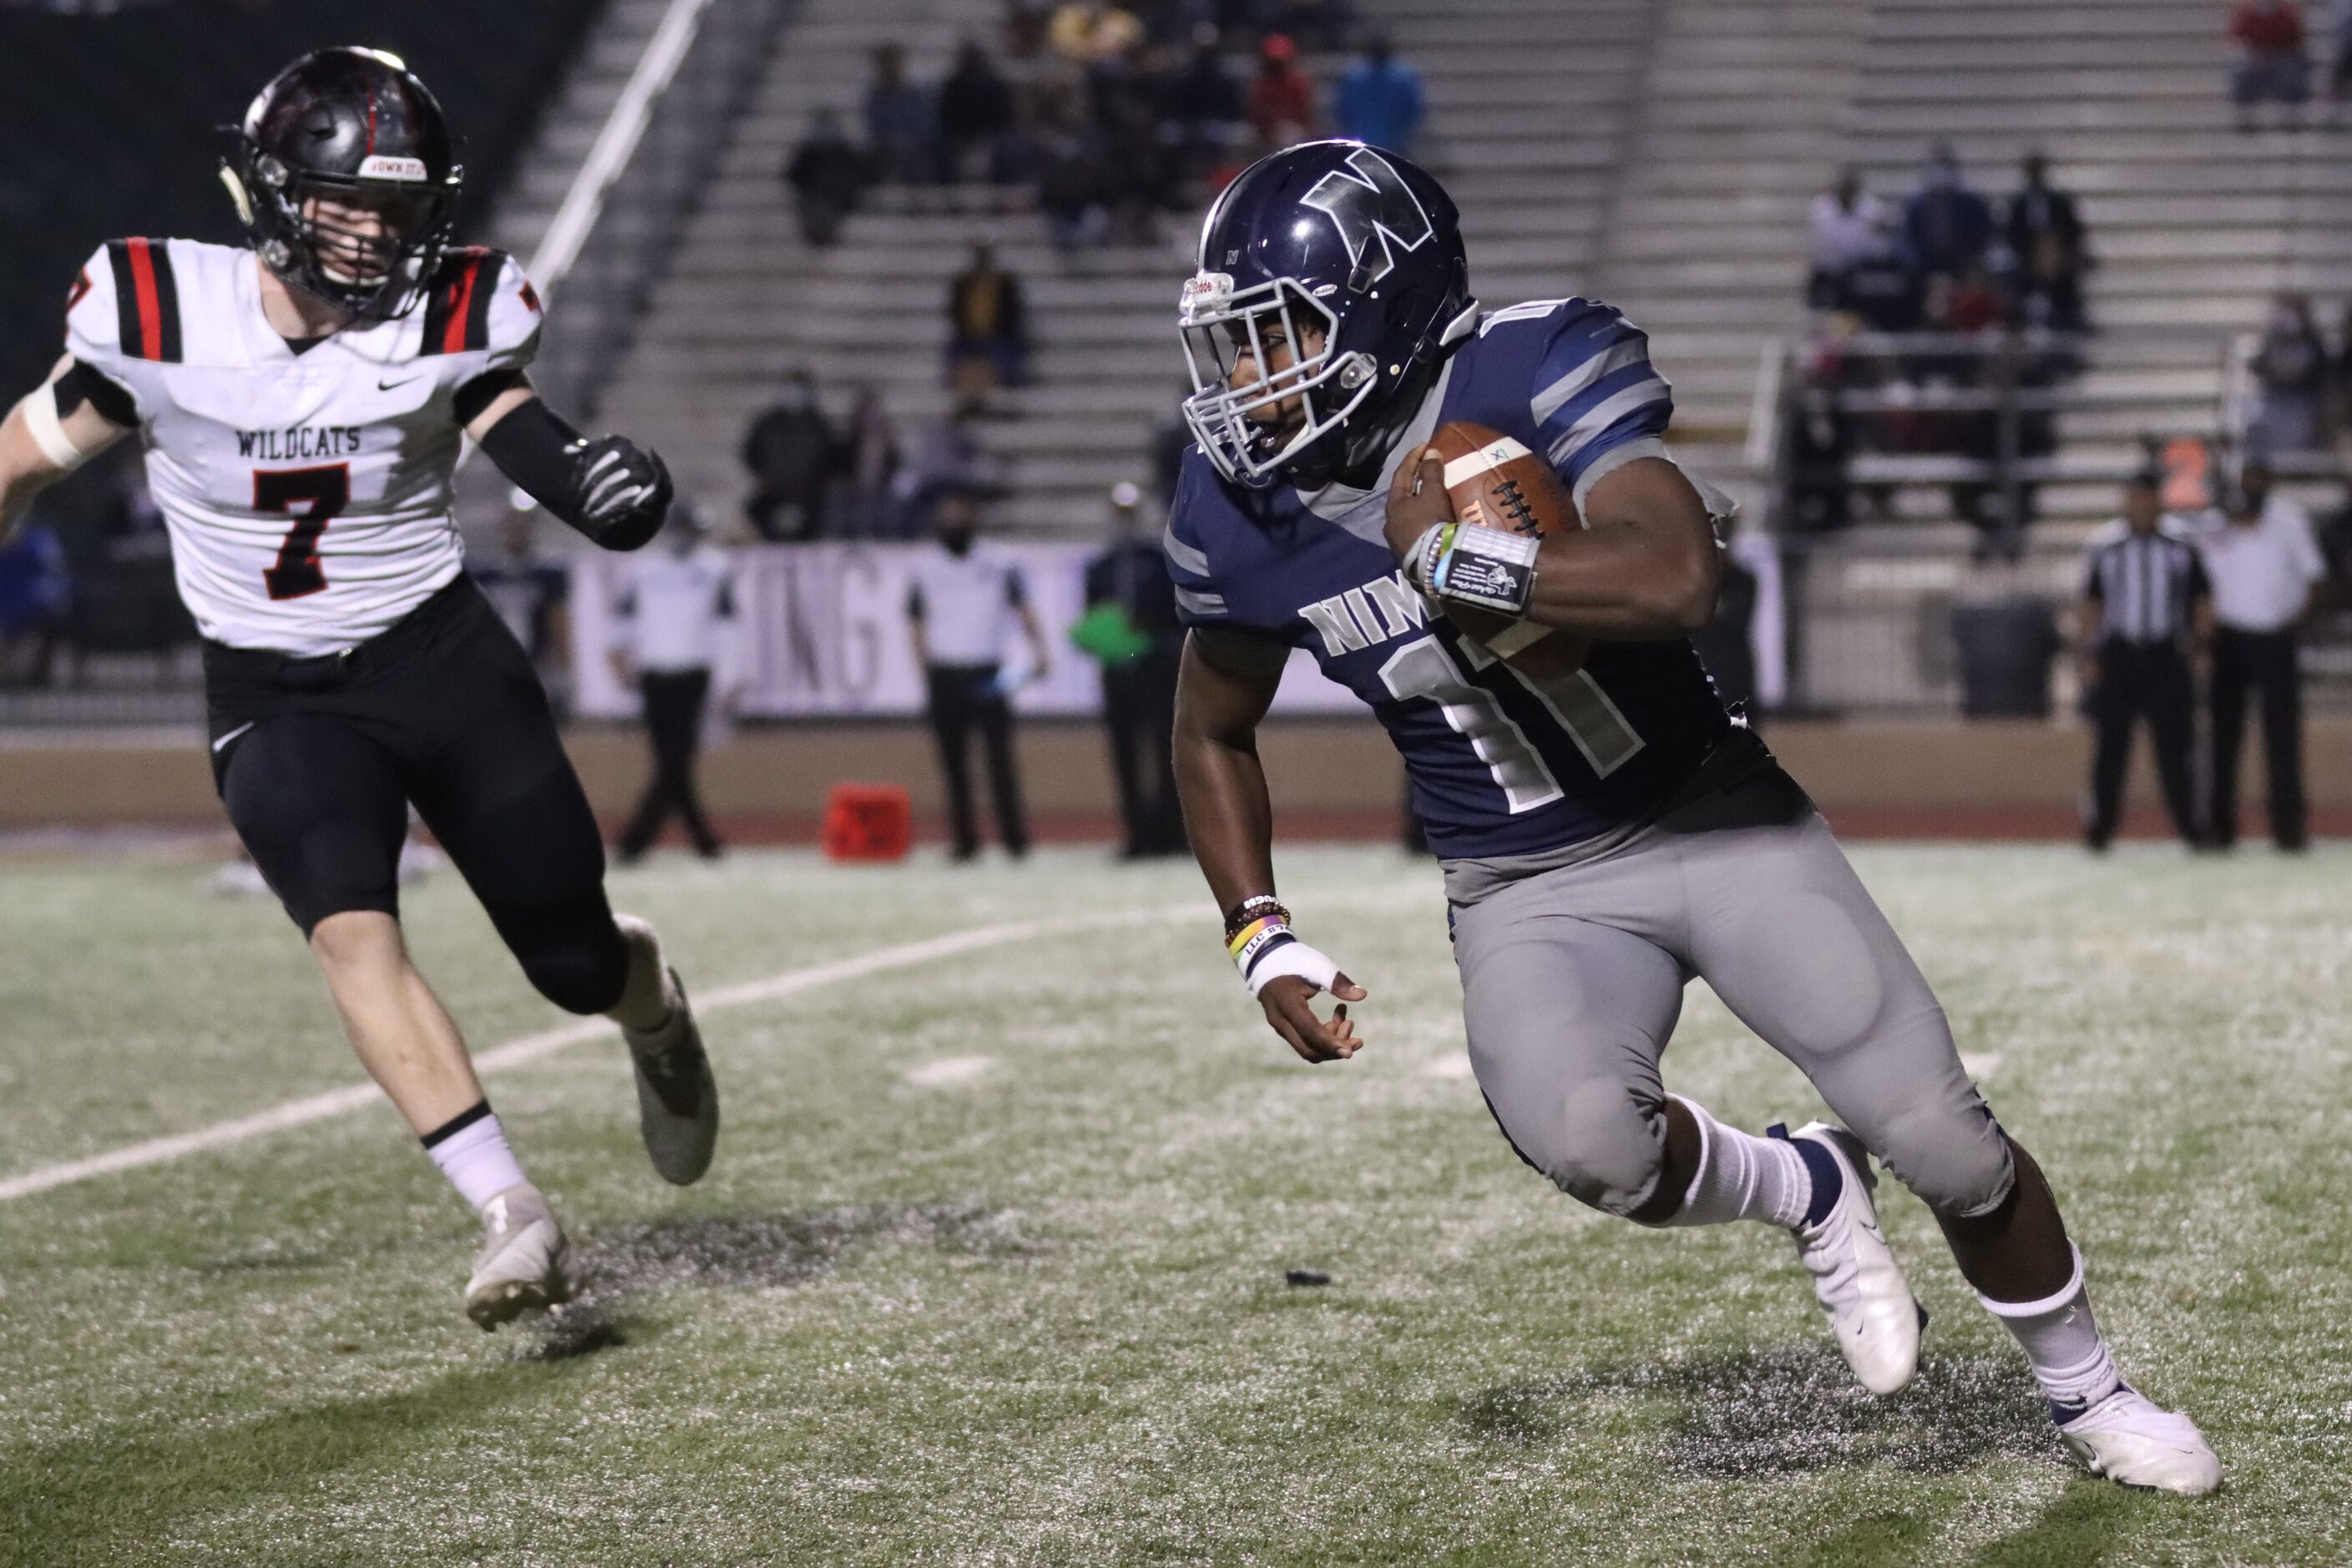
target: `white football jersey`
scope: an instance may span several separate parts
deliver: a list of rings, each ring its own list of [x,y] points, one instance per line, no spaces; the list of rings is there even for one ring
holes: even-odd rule
[[[260,303],[260,264],[251,250],[194,241],[131,239],[108,242],[89,261],[68,304],[68,347],[72,355],[128,390],[135,401],[151,490],[168,524],[178,589],[203,635],[225,645],[310,656],[348,649],[383,631],[461,573],[464,549],[451,512],[451,481],[463,435],[453,406],[457,390],[487,372],[527,366],[537,349],[541,310],[519,265],[500,251],[450,251],[422,303],[396,321],[352,325],[298,353],[267,323]]]

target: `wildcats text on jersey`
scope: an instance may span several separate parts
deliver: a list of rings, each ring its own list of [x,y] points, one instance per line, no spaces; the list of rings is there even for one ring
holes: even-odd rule
[[[361,452],[362,429],[357,426],[298,426],[257,431],[237,430],[236,436],[239,457],[266,461],[281,461],[350,457]]]

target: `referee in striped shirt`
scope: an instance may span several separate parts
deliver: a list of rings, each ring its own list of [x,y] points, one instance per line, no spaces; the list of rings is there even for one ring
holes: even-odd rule
[[[2203,658],[2214,633],[2210,585],[2195,546],[2161,531],[2160,479],[2145,473],[2130,481],[2125,493],[2124,533],[2091,552],[2076,619],[2084,684],[2096,731],[2084,840],[2094,852],[2105,850],[2118,824],[2135,720],[2147,720],[2164,799],[2182,840],[2194,847],[2201,842],[2192,785],[2193,682],[2190,659]]]

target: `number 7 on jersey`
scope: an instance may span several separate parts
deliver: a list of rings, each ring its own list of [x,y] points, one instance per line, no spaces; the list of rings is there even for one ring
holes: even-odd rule
[[[286,535],[275,563],[263,574],[268,595],[273,601],[289,600],[320,592],[328,586],[318,549],[321,534],[351,499],[348,463],[290,470],[255,470],[254,477],[255,510],[293,513],[298,519]]]

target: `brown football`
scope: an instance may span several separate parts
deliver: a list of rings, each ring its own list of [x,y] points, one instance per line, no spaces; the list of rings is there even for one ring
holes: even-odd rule
[[[1581,527],[1572,497],[1544,458],[1514,438],[1478,424],[1456,421],[1439,426],[1430,447],[1446,464],[1444,479],[1454,517],[1465,525],[1501,529],[1535,537]],[[1591,650],[1591,639],[1564,631],[1549,630],[1474,606],[1446,604],[1443,613],[1471,637],[1521,671],[1538,679],[1554,679],[1580,669]]]

